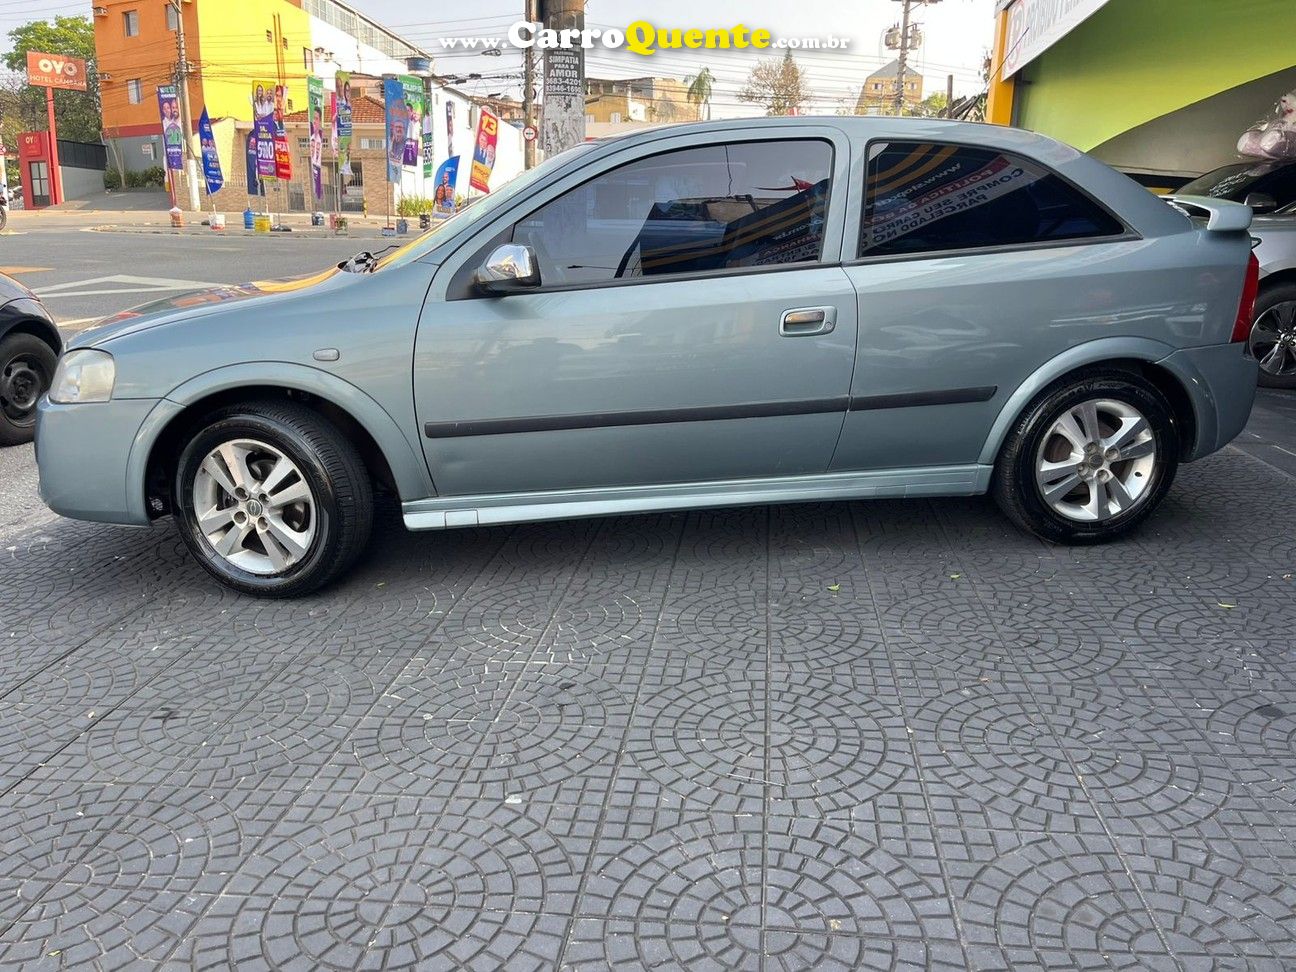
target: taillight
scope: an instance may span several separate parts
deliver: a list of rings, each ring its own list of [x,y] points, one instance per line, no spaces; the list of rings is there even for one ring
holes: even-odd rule
[[[1259,262],[1253,251],[1249,257],[1243,290],[1231,339],[1232,342],[1242,342],[1248,339],[1253,322],[1255,304],[1258,292],[1259,276]]]

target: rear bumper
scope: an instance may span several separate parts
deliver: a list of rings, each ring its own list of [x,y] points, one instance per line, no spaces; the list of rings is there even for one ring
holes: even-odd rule
[[[36,451],[41,499],[55,512],[68,517],[99,522],[133,525],[149,524],[142,487],[128,490],[128,472],[133,447],[146,419],[159,402],[149,399],[114,400],[105,403],[58,405],[45,398],[38,407],[36,431]]]
[[[1245,345],[1238,343],[1183,349],[1157,362],[1178,377],[1190,396],[1197,424],[1196,439],[1187,459],[1196,460],[1221,449],[1235,438],[1247,424],[1256,395],[1258,367],[1256,361],[1245,354]]]

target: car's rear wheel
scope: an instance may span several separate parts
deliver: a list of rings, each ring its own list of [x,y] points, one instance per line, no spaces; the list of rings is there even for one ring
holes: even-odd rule
[[[1045,391],[1028,407],[1007,439],[995,469],[992,492],[1001,509],[1019,526],[1051,542],[1099,543],[1124,535],[1142,523],[1155,509],[1171,485],[1178,465],[1179,437],[1169,403],[1156,387],[1136,374],[1119,371],[1096,371]]]
[[[309,593],[337,577],[355,561],[368,541],[372,520],[372,487],[362,460],[348,440],[322,416],[300,405],[264,402],[228,408],[210,417],[188,442],[181,455],[175,479],[175,509],[179,533],[200,564],[224,584],[242,592],[271,597],[289,597]]]
[[[1255,316],[1248,343],[1249,352],[1259,363],[1259,382],[1262,386],[1288,389],[1296,388],[1296,284],[1284,284],[1267,289],[1256,299]]]
[[[22,333],[12,333],[0,340],[0,447],[30,442],[34,434],[37,402],[49,388],[57,363],[57,356],[49,344],[33,335]]]

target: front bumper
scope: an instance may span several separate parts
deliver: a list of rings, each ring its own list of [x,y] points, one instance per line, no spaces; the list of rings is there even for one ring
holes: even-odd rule
[[[1157,362],[1178,377],[1190,395],[1197,426],[1196,440],[1187,459],[1199,459],[1222,448],[1239,435],[1248,422],[1256,394],[1258,370],[1257,362],[1245,353],[1245,346],[1240,343],[1183,349]]]
[[[159,401],[150,399],[127,399],[98,403],[60,405],[43,398],[38,407],[36,430],[36,451],[41,499],[55,512],[71,518],[128,525],[148,525],[143,480],[132,464],[132,452],[146,420]]]

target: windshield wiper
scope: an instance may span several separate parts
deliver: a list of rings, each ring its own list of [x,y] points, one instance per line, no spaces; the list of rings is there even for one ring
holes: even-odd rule
[[[339,264],[339,269],[348,272],[370,272],[376,265],[380,256],[392,250],[399,248],[400,244],[392,244],[374,253],[366,250]]]

